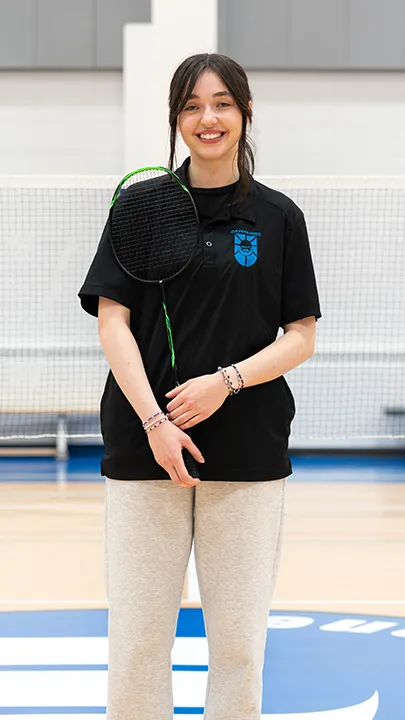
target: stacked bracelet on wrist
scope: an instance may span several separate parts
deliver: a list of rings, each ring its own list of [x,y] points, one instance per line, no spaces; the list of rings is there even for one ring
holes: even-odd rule
[[[244,388],[244,382],[241,374],[239,370],[235,364],[231,364],[231,367],[234,368],[235,371],[237,376],[238,382],[238,387],[236,391],[235,390],[236,393],[240,391],[240,390]]]
[[[148,433],[156,428],[164,422],[168,420],[168,417],[161,411],[159,411],[142,423],[143,428],[147,434]]]
[[[232,364],[231,367],[235,370],[237,377],[238,381],[238,385],[235,389],[230,376],[226,369],[225,369],[220,366],[217,369],[221,374],[228,389],[229,394],[232,395],[239,393],[244,386],[244,382],[240,372],[236,365]]]

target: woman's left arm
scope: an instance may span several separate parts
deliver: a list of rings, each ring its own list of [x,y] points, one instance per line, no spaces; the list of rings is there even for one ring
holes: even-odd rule
[[[314,316],[310,316],[283,326],[284,334],[268,346],[249,358],[236,363],[243,380],[245,388],[271,381],[300,365],[312,356],[315,348],[316,326],[316,320]],[[212,374],[190,379],[185,383],[169,392],[167,396],[170,400],[167,406],[170,420],[183,430],[190,428],[211,416],[223,404],[229,393],[221,374],[217,372]],[[238,385],[236,372],[233,367],[227,367],[226,370],[230,376],[234,387]]]
[[[284,334],[271,344],[249,358],[237,364],[239,370],[243,378],[245,387],[251,386],[271,381],[298,366],[311,357],[314,353],[316,333],[316,321],[314,315],[288,324],[284,326]],[[230,367],[229,372],[233,372],[232,380],[237,379],[234,369]]]

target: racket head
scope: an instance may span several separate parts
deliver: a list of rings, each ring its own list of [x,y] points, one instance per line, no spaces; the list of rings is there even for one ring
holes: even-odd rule
[[[198,214],[190,192],[177,175],[168,169],[160,166],[152,166],[131,172],[122,179],[115,192],[110,206],[111,228],[111,244],[117,261],[130,276],[140,281],[150,283],[160,283],[174,278],[185,269],[192,259],[197,247],[198,239]]]

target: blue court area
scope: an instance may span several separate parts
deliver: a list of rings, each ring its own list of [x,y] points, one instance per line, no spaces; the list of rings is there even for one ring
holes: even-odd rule
[[[405,447],[402,453],[388,454],[357,454],[344,455],[338,452],[326,455],[312,454],[291,454],[293,473],[290,477],[290,481],[319,482],[335,481],[344,482],[382,482],[397,483],[405,482]],[[63,479],[72,482],[97,482],[102,481],[99,470],[100,461],[102,456],[102,448],[98,446],[87,447],[73,446],[70,450],[70,456],[68,462],[49,457],[0,458],[0,482],[52,482]]]
[[[272,612],[269,618],[264,673],[262,720],[371,720],[376,717],[385,720],[403,720],[405,710],[405,619],[373,616],[291,612]],[[0,613],[0,714],[6,716],[40,718],[99,718],[105,714],[108,658],[106,610]],[[175,643],[172,655],[175,716],[184,719],[202,716],[208,668],[208,653],[202,610],[184,608],[180,611]]]

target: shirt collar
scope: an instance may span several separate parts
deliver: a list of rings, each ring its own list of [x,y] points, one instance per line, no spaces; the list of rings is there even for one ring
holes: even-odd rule
[[[229,220],[232,218],[245,220],[253,223],[256,222],[257,212],[257,200],[255,184],[253,177],[249,174],[249,191],[245,198],[225,208],[223,213],[215,219],[224,219]],[[183,183],[190,189],[188,177],[188,168],[190,164],[190,156],[183,163],[175,172]],[[238,188],[236,192],[240,192]]]

